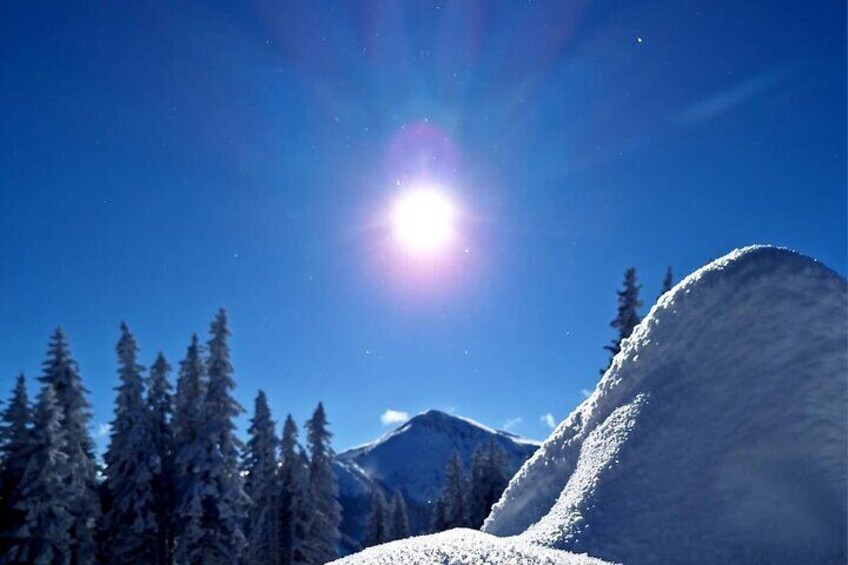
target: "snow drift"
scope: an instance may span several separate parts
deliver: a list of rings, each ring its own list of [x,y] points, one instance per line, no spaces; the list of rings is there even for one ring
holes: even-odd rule
[[[517,536],[491,542],[492,547],[513,543],[562,550],[563,560],[573,552],[632,565],[660,563],[845,563],[848,462],[848,341],[845,280],[819,263],[790,251],[767,247],[752,247],[735,251],[693,273],[660,299],[626,342],[593,393],[557,429],[514,478],[484,525],[484,531],[499,536]],[[454,539],[453,563],[472,563],[486,542],[476,537],[465,546]],[[378,550],[408,552],[432,542],[418,541]]]
[[[370,548],[335,563],[370,565],[502,565],[608,565],[604,562],[587,556],[549,549],[515,539],[503,539],[488,535],[476,530],[456,529],[441,533],[393,542]]]

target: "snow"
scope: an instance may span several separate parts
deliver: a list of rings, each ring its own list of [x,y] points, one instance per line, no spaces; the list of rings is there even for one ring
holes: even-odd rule
[[[367,549],[335,563],[347,565],[396,565],[400,563],[407,565],[487,565],[498,564],[521,565],[605,565],[605,562],[583,555],[578,555],[544,548],[512,538],[506,539],[493,537],[475,530],[463,529],[456,529],[442,533],[389,543]]]
[[[844,561],[846,540],[846,406],[848,402],[846,343],[846,281],[822,265],[790,251],[766,247],[753,247],[735,251],[692,274],[661,298],[624,346],[592,395],[572,413],[515,476],[483,528],[494,535],[520,534],[527,541],[631,564],[712,562],[824,563]]]
[[[468,462],[477,447],[485,446],[491,438],[507,451],[510,463],[516,469],[538,448],[539,443],[505,432],[498,431],[466,418],[431,409],[414,417],[398,428],[372,443],[352,449],[338,455],[338,459],[342,465],[355,464],[354,475],[359,470],[391,490],[402,490],[407,500],[426,502],[435,499],[443,483],[445,466],[452,452],[456,450],[464,462]]]
[[[627,340],[593,393],[571,414],[515,476],[484,526],[486,534],[462,530],[379,546],[344,560],[345,565],[392,563],[590,563],[581,554],[630,565],[662,563],[845,563],[847,538],[848,428],[845,421],[848,402],[848,289],[844,279],[817,262],[790,251],[768,247],[739,249],[691,274],[661,298]]]
[[[412,531],[417,534],[429,527],[433,505],[444,482],[445,468],[453,450],[457,451],[464,463],[468,464],[475,449],[487,446],[491,438],[508,454],[508,471],[511,476],[538,447],[541,443],[506,432],[495,430],[470,419],[436,410],[431,410],[415,416],[402,425],[373,442],[338,454],[335,463],[335,471],[339,484],[342,504],[344,508],[342,530],[346,536],[361,541],[364,533],[365,519],[369,510],[372,484],[378,483],[388,496],[400,491],[406,499]],[[345,544],[344,550],[353,550],[356,546]]]

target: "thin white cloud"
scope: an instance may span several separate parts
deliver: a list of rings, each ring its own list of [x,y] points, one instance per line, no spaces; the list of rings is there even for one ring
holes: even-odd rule
[[[502,428],[507,431],[511,430],[517,426],[522,423],[523,419],[520,417],[508,418],[503,424]]]
[[[681,121],[685,124],[697,123],[714,118],[768,92],[787,79],[790,73],[780,69],[766,71],[748,78],[747,80],[741,81],[696,102],[683,111],[680,117]]]
[[[408,412],[389,409],[387,409],[380,417],[381,422],[385,425],[397,424],[405,422],[409,420],[409,416]]]
[[[540,416],[540,422],[552,429],[556,427],[556,421],[552,413],[548,413]]]
[[[581,394],[582,394],[584,398],[588,398],[592,393],[592,391],[588,389],[581,389]]]
[[[96,437],[104,437],[109,435],[111,431],[111,425],[107,423],[100,423],[96,431]]]

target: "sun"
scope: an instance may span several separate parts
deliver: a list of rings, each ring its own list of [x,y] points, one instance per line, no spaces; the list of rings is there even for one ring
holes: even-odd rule
[[[396,240],[403,249],[416,256],[431,256],[446,249],[456,236],[456,220],[457,214],[455,205],[438,186],[427,186],[410,190],[399,195],[392,210],[391,219]]]

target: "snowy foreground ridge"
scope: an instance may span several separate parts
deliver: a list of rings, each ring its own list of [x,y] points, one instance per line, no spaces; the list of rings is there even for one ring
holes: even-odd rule
[[[623,347],[591,396],[570,415],[516,475],[483,527],[487,534],[462,530],[382,545],[340,561],[346,565],[373,564],[592,563],[580,554],[630,565],[662,563],[844,563],[846,559],[848,430],[845,423],[848,404],[848,287],[845,280],[821,264],[790,251],[768,247],[739,249],[691,274],[659,300]]]
[[[437,534],[412,538],[369,548],[353,556],[334,562],[340,564],[385,565],[427,565],[434,564],[457,565],[486,565],[497,564],[520,565],[606,565],[606,562],[586,556],[545,548],[513,538],[499,538],[485,534],[477,530],[463,529],[457,529]]]

